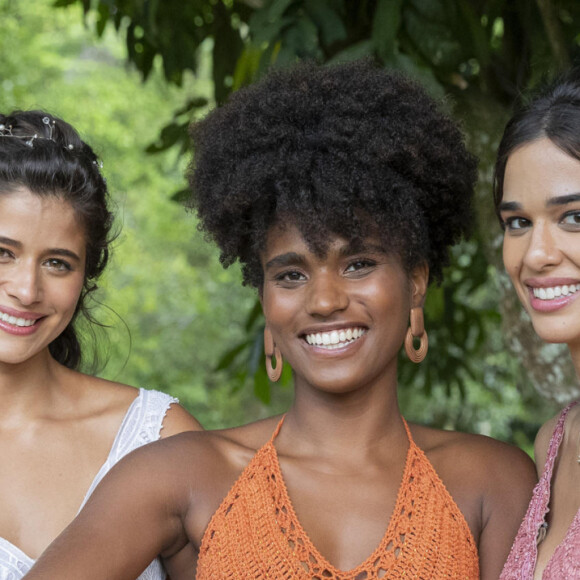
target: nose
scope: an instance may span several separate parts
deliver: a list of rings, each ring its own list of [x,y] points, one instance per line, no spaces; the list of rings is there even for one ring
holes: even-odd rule
[[[348,306],[349,302],[349,298],[347,290],[344,286],[346,282],[341,280],[339,276],[335,276],[330,273],[319,273],[310,280],[308,291],[307,304],[307,310],[310,315],[327,318],[336,312],[345,310]]]
[[[524,258],[524,263],[529,267],[537,271],[541,271],[557,264],[561,261],[562,257],[561,249],[558,245],[551,229],[547,224],[537,223],[533,227]]]
[[[5,285],[7,294],[24,306],[29,306],[39,301],[42,295],[42,289],[41,276],[35,264],[21,263],[14,265],[7,274],[7,278]]]

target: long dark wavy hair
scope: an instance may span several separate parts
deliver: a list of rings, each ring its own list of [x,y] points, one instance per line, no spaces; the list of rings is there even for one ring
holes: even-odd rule
[[[547,138],[569,156],[580,161],[580,66],[576,66],[551,82],[543,83],[532,92],[518,106],[505,128],[498,150],[494,174],[494,202],[499,219],[499,205],[502,201],[505,172],[509,156],[517,149],[526,144],[542,138]]]
[[[97,288],[97,280],[106,266],[109,256],[110,239],[113,216],[109,210],[107,184],[100,171],[100,162],[91,147],[82,140],[76,130],[63,120],[41,111],[15,111],[5,115],[0,113],[0,195],[4,192],[12,192],[23,186],[37,196],[56,196],[71,204],[85,230],[86,250],[86,262],[83,287],[73,317],[65,329],[49,346],[50,353],[58,362],[72,369],[78,369],[82,359],[81,344],[75,326],[79,313],[92,320],[86,304],[86,297]]]

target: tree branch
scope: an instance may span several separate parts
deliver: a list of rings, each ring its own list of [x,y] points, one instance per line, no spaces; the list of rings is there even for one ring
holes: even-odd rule
[[[554,57],[561,70],[571,67],[571,62],[570,57],[563,38],[560,23],[556,11],[553,0],[536,0]]]

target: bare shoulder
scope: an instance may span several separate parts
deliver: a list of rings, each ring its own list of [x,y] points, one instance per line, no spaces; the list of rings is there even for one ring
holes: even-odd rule
[[[139,389],[130,385],[101,378],[66,369],[65,374],[67,381],[73,393],[80,393],[76,406],[79,414],[104,418],[109,416],[113,421],[124,415],[129,407],[139,395]],[[190,413],[177,403],[173,403],[168,408],[165,415],[161,432],[162,439],[185,431],[194,431],[202,429],[201,425]]]
[[[205,487],[220,487],[218,482],[223,481],[228,485],[237,476],[250,461],[258,449],[268,441],[277,423],[274,418],[238,427],[220,430],[196,431],[186,431],[170,436],[165,437],[133,452],[143,455],[143,463],[164,468],[170,467],[173,472],[177,469],[198,489]]]
[[[77,406],[84,409],[88,412],[92,411],[96,414],[120,411],[127,408],[138,395],[140,391],[135,387],[86,374],[63,367],[60,371],[62,375],[61,382],[65,387],[66,391],[74,398]]]
[[[445,481],[446,474],[452,479],[460,477],[465,483],[469,481],[473,486],[490,490],[507,484],[513,489],[531,490],[536,480],[534,463],[526,453],[517,447],[483,435],[433,429],[413,424],[412,432],[416,442],[428,456],[437,471]]]

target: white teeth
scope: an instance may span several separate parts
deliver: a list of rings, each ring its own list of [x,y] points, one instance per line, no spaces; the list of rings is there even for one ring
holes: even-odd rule
[[[350,328],[342,330],[335,330],[328,332],[318,333],[314,333],[306,335],[306,341],[310,344],[329,349],[333,349],[340,348],[361,337],[366,331],[359,328]]]
[[[33,320],[30,320],[22,318],[18,318],[9,315],[5,313],[0,313],[0,321],[6,322],[14,326],[24,327],[28,327],[33,325],[37,321]]]
[[[574,293],[580,289],[580,284],[573,284],[569,285],[565,285],[544,288],[542,287],[533,287],[533,296],[542,300],[551,300],[558,297],[563,296],[567,296]]]

